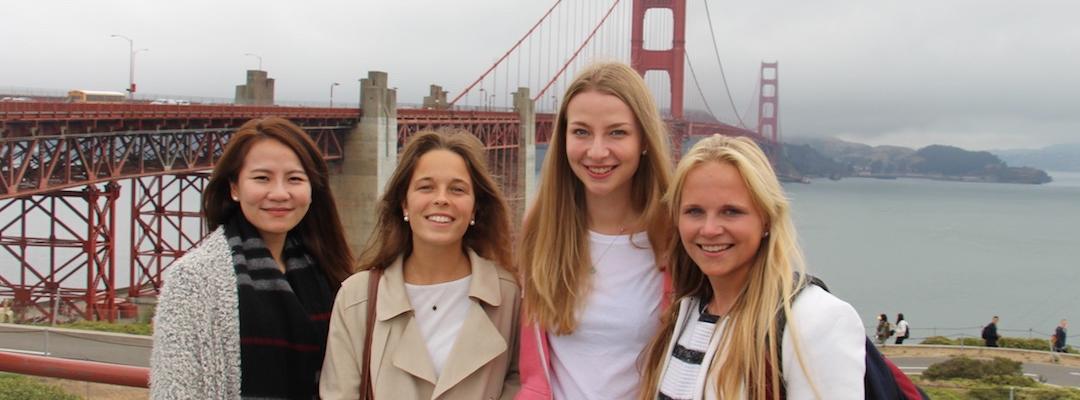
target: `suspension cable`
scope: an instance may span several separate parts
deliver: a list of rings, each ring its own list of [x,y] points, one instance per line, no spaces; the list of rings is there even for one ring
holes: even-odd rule
[[[461,97],[467,93],[483,79],[515,50],[519,47],[524,40],[530,36],[533,32],[551,13],[563,0],[556,0],[554,4],[514,45],[497,61],[477,79],[454,98],[448,105],[453,106]]]
[[[713,112],[700,85],[693,67],[688,53],[684,49],[684,55],[691,74],[693,80],[698,92],[701,97],[706,109],[712,118],[719,121]]]
[[[720,69],[723,85],[733,112],[741,127],[746,128],[746,126],[738,112],[727,82],[722,63],[720,58],[716,36],[714,30],[708,5],[708,0],[703,0],[705,7],[708,24],[716,57],[717,62]]]
[[[534,102],[541,97],[559,78],[566,69],[569,64],[574,61],[581,51],[584,46],[587,45],[594,36],[599,28],[604,24],[615,8],[619,4],[620,0],[615,0],[611,7],[607,11],[599,23],[594,27],[589,35],[577,49],[570,58],[563,65],[556,74],[533,99]]]

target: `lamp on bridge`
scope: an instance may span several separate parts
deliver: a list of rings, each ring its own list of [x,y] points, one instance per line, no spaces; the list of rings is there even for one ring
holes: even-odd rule
[[[334,87],[340,85],[340,83],[334,82],[330,85],[330,96],[329,105],[332,109],[333,105],[333,97]]]
[[[126,90],[129,94],[129,99],[133,99],[134,93],[136,90],[136,86],[134,82],[135,55],[139,52],[150,50],[146,48],[135,50],[133,44],[133,40],[123,35],[111,34],[110,37],[115,38],[121,38],[129,42],[129,85]]]
[[[258,70],[261,71],[262,69],[262,58],[260,55],[252,53],[246,53],[243,55],[247,56],[251,56],[257,58],[258,62]]]

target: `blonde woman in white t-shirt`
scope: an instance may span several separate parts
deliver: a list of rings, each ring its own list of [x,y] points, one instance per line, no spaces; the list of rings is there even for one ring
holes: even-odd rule
[[[519,399],[623,399],[636,397],[640,382],[636,361],[658,324],[661,310],[666,306],[664,298],[665,276],[660,264],[671,230],[661,198],[667,187],[671,164],[667,141],[667,129],[641,76],[628,65],[617,63],[599,63],[580,72],[567,89],[558,112],[542,171],[537,197],[525,221],[519,253],[519,266],[523,271],[525,302],[521,357],[522,390]]]

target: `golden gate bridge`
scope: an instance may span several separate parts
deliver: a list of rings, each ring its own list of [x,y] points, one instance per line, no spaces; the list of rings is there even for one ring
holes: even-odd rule
[[[723,123],[713,115],[686,48],[686,0],[616,0],[608,2],[558,0],[501,56],[452,97],[435,84],[421,108],[397,108],[395,91],[386,87],[387,73],[372,72],[362,90],[360,108],[233,105],[122,103],[71,103],[41,98],[23,102],[0,102],[0,245],[10,267],[0,270],[0,298],[6,298],[21,321],[54,321],[60,319],[113,320],[135,316],[139,299],[155,297],[162,286],[162,272],[206,234],[196,198],[235,127],[252,118],[271,115],[289,118],[310,132],[337,173],[368,167],[359,160],[378,153],[380,142],[394,148],[380,154],[392,160],[398,146],[417,130],[459,127],[476,134],[486,145],[490,163],[519,215],[523,211],[535,146],[546,147],[559,97],[575,72],[596,59],[626,61],[646,78],[666,117],[676,158],[689,137],[716,134],[752,137],[768,149],[775,149],[779,140],[777,62],[762,62],[756,95],[757,125],[747,127],[722,79],[736,121]],[[688,118],[684,112],[686,69],[711,118]],[[119,248],[118,224],[128,224],[128,248]],[[363,237],[363,222],[345,223],[352,236]],[[130,194],[130,201],[119,201],[123,185]],[[118,264],[128,266],[124,274],[118,274]],[[723,71],[718,50],[715,61]],[[379,193],[377,185],[368,192]]]

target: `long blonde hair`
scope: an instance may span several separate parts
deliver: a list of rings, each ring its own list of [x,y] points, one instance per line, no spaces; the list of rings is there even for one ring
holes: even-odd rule
[[[644,225],[659,265],[665,256],[670,228],[662,197],[668,186],[671,164],[666,127],[642,77],[628,66],[618,63],[598,63],[590,66],[580,73],[568,87],[563,97],[542,169],[538,194],[535,204],[526,217],[519,252],[519,265],[523,270],[526,317],[555,334],[570,334],[577,326],[577,307],[587,293],[590,258],[584,186],[571,169],[566,151],[567,119],[566,113],[568,104],[573,97],[583,92],[594,91],[617,97],[630,108],[642,133],[642,148],[646,151],[631,180],[631,206],[640,216],[639,226]]]
[[[729,322],[725,326],[720,347],[710,364],[720,398],[740,398],[739,390],[746,389],[749,399],[765,399],[769,391],[773,400],[778,400],[780,392],[779,338],[776,320],[777,312],[782,309],[788,317],[788,324],[792,321],[791,305],[795,286],[803,284],[805,267],[785,194],[766,156],[752,140],[715,135],[699,142],[678,164],[673,182],[665,197],[673,223],[677,225],[682,194],[688,174],[699,166],[712,162],[731,164],[739,171],[757,209],[762,212],[769,235],[764,238],[751,264],[745,289],[741,292],[728,313]],[[713,295],[708,279],[686,252],[677,230],[671,237],[670,265],[673,281],[675,299],[692,297],[707,302]],[[640,399],[652,398],[659,388],[661,368],[670,356],[667,347],[673,336],[680,302],[676,300],[664,315],[660,330],[643,354],[643,384]],[[799,354],[799,343],[793,330],[789,330],[795,346],[795,353]],[[805,369],[801,356],[798,363]]]

